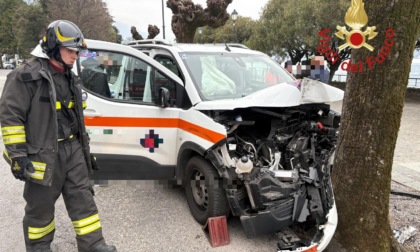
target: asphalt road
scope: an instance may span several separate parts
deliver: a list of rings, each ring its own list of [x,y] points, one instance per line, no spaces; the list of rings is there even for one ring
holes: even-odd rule
[[[267,235],[251,239],[247,239],[238,218],[230,218],[228,223],[230,238],[230,244],[222,247],[212,248],[200,225],[195,221],[190,213],[183,190],[166,188],[147,182],[137,182],[129,184],[114,184],[106,186],[95,186],[96,195],[95,200],[98,206],[104,234],[107,243],[115,245],[120,252],[131,251],[231,251],[276,251],[277,236],[273,235]],[[21,222],[24,214],[25,203],[22,196],[23,188],[23,183],[15,179],[10,172],[10,168],[1,157],[0,164],[0,251],[25,251]],[[73,252],[77,251],[75,235],[61,196],[56,205],[56,228],[55,237],[52,247],[53,251],[60,251]],[[404,154],[405,148],[398,148],[401,144],[410,146],[410,141],[419,141],[410,138],[410,128],[404,128],[404,115],[401,133],[404,139],[402,143],[397,145],[396,157],[405,161],[410,161],[410,157]],[[415,109],[416,119],[409,115],[409,120],[417,120],[415,125],[420,125],[420,104],[409,104],[409,108]],[[6,74],[10,71],[0,70],[0,90],[2,90]],[[0,137],[0,151],[3,152],[4,146]],[[340,104],[335,104],[336,108],[341,109]],[[420,152],[418,147],[413,149]],[[416,163],[420,161],[417,157]]]

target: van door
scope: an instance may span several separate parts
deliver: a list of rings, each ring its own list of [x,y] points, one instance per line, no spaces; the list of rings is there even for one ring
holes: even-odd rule
[[[178,89],[183,88],[169,77],[164,70],[158,70],[154,65],[146,62],[139,57],[111,51],[90,49],[79,54],[79,75],[82,79],[83,87],[87,95],[87,107],[84,112],[87,129],[90,136],[91,151],[96,157],[100,170],[94,172],[92,179],[98,180],[161,179],[171,179],[175,176],[177,127],[180,109],[175,106]],[[169,89],[171,98],[170,107],[164,108],[159,106],[158,92],[161,87]]]

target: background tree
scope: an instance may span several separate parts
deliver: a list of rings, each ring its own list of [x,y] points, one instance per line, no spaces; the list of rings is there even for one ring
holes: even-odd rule
[[[33,4],[31,5],[24,5],[20,7],[17,11],[16,16],[16,20],[15,24],[17,28],[16,36],[17,42],[18,53],[21,58],[28,58],[31,50],[38,44],[40,40],[45,34],[45,30],[48,24],[47,16],[44,15],[42,7],[38,4]]]
[[[251,18],[238,16],[237,20],[235,21],[236,39],[237,43],[247,44],[251,36],[254,32],[255,23],[258,22]],[[217,28],[215,34],[215,41],[220,43],[221,42],[234,42],[233,20],[229,19],[224,26]]]
[[[40,6],[43,11],[43,12],[47,17],[48,15],[48,8],[49,2],[52,0],[33,0],[34,4],[38,4]],[[26,1],[29,2],[31,1]]]
[[[115,41],[116,43],[121,44],[122,42],[122,36],[119,31],[117,27],[114,25],[111,27],[114,29],[114,33],[116,37],[115,36]]]
[[[26,4],[21,0],[0,0],[0,49],[0,56],[3,56],[5,54],[13,54],[17,53],[18,43],[16,38],[17,28],[15,24],[16,20],[16,15],[15,15],[20,8]]]
[[[324,56],[324,59],[328,62],[328,66],[330,71],[328,83],[331,83],[336,71],[338,70],[341,64],[341,63],[350,58],[352,49],[348,47],[348,48],[345,49],[340,51],[338,48],[343,42],[339,40],[334,36],[336,35],[331,34],[332,41],[329,44],[332,51],[335,52],[339,55],[338,58],[334,57],[335,58],[329,58]],[[319,51],[318,51],[314,54],[319,55]]]
[[[68,0],[64,1],[42,0],[49,10],[47,10],[49,21],[60,19],[68,20],[74,22],[81,30],[85,38],[115,42],[116,37],[115,30],[112,26],[113,22],[113,19],[109,12],[106,2],[102,0]]]
[[[155,25],[150,25],[149,23],[148,28],[148,34],[149,34],[147,38],[148,39],[153,39],[160,33],[160,29]]]
[[[230,18],[224,25],[214,29],[207,26],[203,27],[201,38],[201,43],[224,43],[233,42],[233,22]],[[246,45],[252,34],[253,34],[255,25],[258,22],[251,18],[238,16],[238,18],[236,21],[236,34],[237,42],[241,43]],[[194,42],[197,43],[199,42],[199,35],[197,30],[194,38]]]
[[[29,53],[44,35],[48,24],[53,21],[59,19],[65,19],[74,22],[82,31],[86,38],[117,42],[121,42],[121,35],[118,34],[118,29],[112,25],[113,20],[108,11],[106,3],[102,0],[69,0],[63,1],[41,0],[28,1],[18,0],[0,0],[0,55],[7,54],[13,55],[18,53],[23,58],[29,57]]]
[[[346,0],[315,0],[311,1],[303,0],[270,0],[264,8],[260,19],[256,26],[254,34],[249,41],[249,46],[254,49],[262,51],[270,55],[276,55],[282,57],[289,56],[293,64],[296,64],[304,58],[308,59],[310,55],[320,55],[317,49],[320,43],[318,32],[325,29],[330,28],[331,33],[329,34],[331,38],[330,47],[334,48],[339,40],[334,36],[335,26],[344,24],[344,14],[348,7],[350,1]],[[331,79],[342,60],[348,59],[349,51],[342,51],[340,54],[340,60],[333,66],[329,64]]]
[[[215,34],[217,30],[225,26],[223,26],[216,29],[206,26],[205,26],[201,28],[203,29],[202,30],[201,39],[198,31],[198,27],[196,32],[197,33],[195,33],[193,42],[196,43],[216,43]],[[227,23],[224,25],[227,25],[228,21]]]
[[[377,27],[378,36],[369,42],[374,48],[373,53],[364,48],[353,50],[351,58],[353,62],[365,61],[371,55],[378,56],[385,42],[385,31],[390,27],[395,30],[395,43],[385,61],[381,64],[375,62],[373,70],[364,69],[362,73],[349,73],[347,81],[336,157],[335,170],[333,176],[334,190],[339,216],[338,227],[336,237],[346,251],[368,251],[372,252],[397,251],[397,246],[392,236],[389,220],[389,199],[393,158],[402,112],[415,43],[420,31],[420,0],[406,0],[404,1],[395,1],[391,4],[387,1],[365,1],[365,7],[369,18],[368,25]],[[332,247],[331,251],[342,251]]]
[[[132,26],[130,31],[131,31],[132,36],[133,40],[143,40],[143,37],[140,35],[135,26]]]
[[[153,39],[160,33],[160,29],[155,25],[148,24],[148,35],[147,39]],[[143,36],[138,32],[135,26],[132,26],[130,32],[131,30],[132,38],[127,39],[129,40],[143,40]]]
[[[226,11],[227,7],[233,0],[207,0],[207,8],[204,9],[200,4],[195,4],[190,0],[168,0],[166,3],[167,7],[171,9],[173,14],[171,24],[172,30],[176,37],[176,41],[180,43],[189,43],[193,42],[197,27],[208,26],[212,28],[216,28],[224,25],[229,18],[229,15]]]

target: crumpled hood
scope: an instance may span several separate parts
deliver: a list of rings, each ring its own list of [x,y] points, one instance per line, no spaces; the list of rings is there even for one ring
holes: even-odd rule
[[[342,100],[344,96],[344,92],[339,89],[315,80],[305,78],[300,83],[299,88],[291,84],[283,83],[263,89],[244,97],[235,99],[229,99],[209,101],[201,101],[193,107],[198,110],[232,110],[237,108],[258,107],[289,107],[298,106],[302,104],[315,103],[328,103]]]
[[[301,100],[300,104],[317,103],[329,103],[343,100],[344,96],[344,91],[319,81],[314,80],[305,78],[300,82],[300,87],[302,94]]]

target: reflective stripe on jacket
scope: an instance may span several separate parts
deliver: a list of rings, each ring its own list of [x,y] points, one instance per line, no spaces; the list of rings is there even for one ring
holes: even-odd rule
[[[10,162],[10,159],[22,156],[26,156],[31,160],[34,165],[36,172],[31,175],[31,181],[44,185],[51,185],[58,148],[58,133],[56,105],[57,100],[55,86],[52,78],[48,69],[48,60],[39,58],[24,65],[13,71],[8,75],[0,101],[0,120],[2,133],[5,146],[5,151],[6,161]],[[70,88],[74,95],[74,110],[77,116],[79,131],[79,136],[83,149],[87,165],[90,174],[92,170],[91,167],[90,152],[88,143],[89,139],[85,128],[83,115],[81,86],[79,78],[72,73]]]

